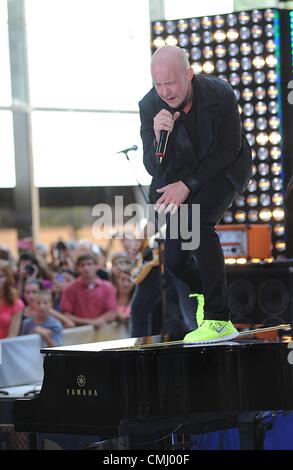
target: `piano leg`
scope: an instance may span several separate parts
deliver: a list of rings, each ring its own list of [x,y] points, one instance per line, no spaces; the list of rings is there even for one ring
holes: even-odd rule
[[[240,413],[238,417],[238,421],[240,442],[240,450],[263,450],[264,446],[265,432],[265,426],[262,422],[258,417],[259,413],[251,412],[245,413]]]

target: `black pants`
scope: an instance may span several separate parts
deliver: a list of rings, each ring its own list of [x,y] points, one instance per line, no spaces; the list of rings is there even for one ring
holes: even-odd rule
[[[200,204],[200,242],[199,247],[195,250],[186,250],[182,249],[182,239],[179,231],[179,237],[176,239],[170,239],[170,218],[168,219],[165,252],[166,265],[169,272],[185,282],[190,288],[192,292],[203,293],[205,297],[205,319],[227,320],[229,317],[229,310],[227,300],[227,293],[226,276],[224,258],[220,242],[217,234],[215,231],[215,225],[219,222],[227,208],[229,207],[236,195],[236,191],[230,181],[220,174],[218,174],[206,183],[197,194],[189,196],[185,203],[188,204],[188,227],[189,231],[195,230],[195,224],[199,222],[192,219],[192,204]]]
[[[139,337],[158,334],[162,332],[172,334],[182,334],[195,328],[196,299],[189,299],[189,289],[187,285],[181,281],[166,272],[166,313],[165,324],[162,326],[160,275],[158,267],[154,267],[145,279],[136,288],[131,304],[131,316],[130,320],[131,326],[131,337]]]

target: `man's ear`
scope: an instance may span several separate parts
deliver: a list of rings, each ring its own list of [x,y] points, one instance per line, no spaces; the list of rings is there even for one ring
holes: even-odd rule
[[[194,71],[192,67],[191,67],[187,69],[186,73],[186,77],[188,81],[191,81],[194,75]]]

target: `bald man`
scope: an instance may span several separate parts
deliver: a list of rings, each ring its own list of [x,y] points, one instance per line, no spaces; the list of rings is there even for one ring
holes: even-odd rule
[[[155,205],[157,212],[167,212],[166,265],[169,272],[187,283],[192,293],[204,293],[204,319],[200,321],[197,328],[186,335],[184,340],[190,342],[215,342],[234,338],[239,335],[230,320],[230,314],[227,302],[227,292],[225,266],[222,249],[215,228],[236,196],[244,192],[250,179],[252,162],[251,151],[246,139],[242,133],[237,101],[233,91],[228,83],[211,75],[194,75],[184,50],[174,46],[163,46],[154,53],[151,62],[151,70],[154,86],[139,103],[141,123],[141,134],[144,152],[143,159],[147,171],[158,181],[163,181],[163,186],[157,189],[158,199]],[[170,232],[170,219],[174,211],[178,210],[178,219],[181,224],[182,203],[188,206],[188,226],[190,233],[195,233],[197,223],[200,227],[200,245],[194,250],[184,249],[180,235],[174,239]],[[156,152],[162,131],[167,131],[168,135],[166,154],[163,158],[157,158]],[[200,220],[194,220],[192,208],[194,204],[200,204]]]

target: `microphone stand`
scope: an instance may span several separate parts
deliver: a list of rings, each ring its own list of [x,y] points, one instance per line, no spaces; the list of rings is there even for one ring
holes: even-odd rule
[[[165,333],[166,319],[166,310],[167,305],[166,300],[166,279],[165,270],[164,247],[164,240],[160,229],[158,227],[159,237],[154,238],[158,244],[159,254],[159,266],[160,280],[161,302],[161,333],[163,334]],[[123,153],[130,164],[132,171],[134,177],[144,199],[147,205],[151,204],[149,197],[145,190],[139,181],[137,177],[134,169],[129,158],[128,153],[129,150],[126,150],[119,153]]]

